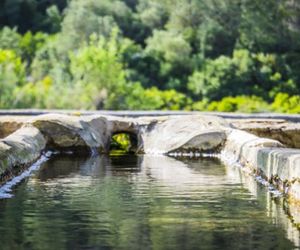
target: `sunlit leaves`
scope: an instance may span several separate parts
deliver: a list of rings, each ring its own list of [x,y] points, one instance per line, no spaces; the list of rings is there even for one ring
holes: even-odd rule
[[[193,93],[209,100],[220,100],[223,96],[250,95],[257,95],[267,100],[271,99],[279,92],[284,90],[284,89],[290,93],[297,91],[297,86],[291,77],[290,73],[283,60],[279,57],[273,54],[267,54],[261,53],[253,54],[246,50],[235,50],[232,57],[221,56],[213,60],[207,60],[205,64],[201,70],[195,72],[189,79],[188,87]]]
[[[23,85],[25,81],[25,65],[22,61],[20,57],[18,57],[14,51],[10,50],[6,50],[0,49],[0,108],[12,108],[15,102],[13,94],[14,89],[18,87]]]

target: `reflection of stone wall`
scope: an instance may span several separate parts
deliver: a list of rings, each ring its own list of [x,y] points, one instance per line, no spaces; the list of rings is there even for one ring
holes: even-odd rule
[[[282,144],[276,140],[261,138],[235,128],[237,124],[230,125],[224,119],[212,116],[195,115],[128,118],[98,115],[86,115],[82,116],[55,114],[50,114],[25,118],[14,118],[10,124],[15,124],[9,127],[2,116],[0,120],[3,135],[9,134],[9,131],[15,131],[9,136],[0,140],[0,175],[11,172],[16,167],[27,165],[38,158],[43,151],[48,150],[70,151],[78,153],[108,153],[111,136],[116,133],[127,133],[134,134],[137,139],[137,153],[154,154],[165,154],[199,156],[203,153],[217,153],[221,151],[224,157],[231,156],[233,161],[242,163],[242,164],[276,185],[295,199],[300,201],[300,150],[283,148]]]
[[[300,247],[300,232],[297,228],[295,224],[300,224],[300,207],[290,205],[289,208],[285,208],[286,201],[281,197],[274,197],[274,194],[270,192],[266,192],[266,189],[261,186],[253,177],[253,176],[239,167],[235,166],[226,166],[226,171],[228,178],[232,178],[236,180],[241,182],[250,192],[255,198],[259,198],[260,204],[266,205],[267,216],[272,218],[275,225],[279,225],[284,228],[288,239],[289,239],[294,243],[296,247]]]
[[[280,142],[270,139],[260,138],[243,131],[237,130],[232,130],[229,134],[224,148],[222,154],[224,158],[231,157],[230,162],[238,162],[243,164],[243,166],[266,179],[268,181],[272,183],[285,193],[291,195],[295,200],[300,200],[300,188],[299,184],[300,180],[300,150],[296,149],[292,149],[282,148]]]

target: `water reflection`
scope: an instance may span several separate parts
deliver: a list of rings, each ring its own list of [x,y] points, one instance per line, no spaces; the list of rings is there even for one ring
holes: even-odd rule
[[[294,243],[296,247],[300,248],[300,231],[295,228],[291,221],[291,218],[289,218],[287,213],[284,209],[285,205],[283,199],[274,197],[271,192],[266,192],[266,189],[259,185],[251,175],[244,173],[237,167],[226,167],[231,176],[236,176],[236,179],[240,181],[251,193],[264,207],[267,216],[272,219],[272,222],[277,225],[280,225],[285,231],[288,238]],[[296,216],[296,213],[291,214]]]
[[[299,234],[286,217],[280,205],[270,198],[263,188],[258,185],[253,179],[242,174],[238,168],[224,166],[217,159],[208,159],[181,161],[168,157],[132,156],[113,157],[109,158],[104,156],[87,158],[57,156],[45,163],[39,171],[20,185],[15,191],[14,199],[0,201],[0,223],[1,249],[221,249],[292,249],[299,245]]]

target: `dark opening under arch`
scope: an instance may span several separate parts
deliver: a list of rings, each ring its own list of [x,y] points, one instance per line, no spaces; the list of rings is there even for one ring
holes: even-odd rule
[[[110,145],[109,150],[110,154],[134,154],[137,152],[138,146],[138,138],[136,134],[134,133],[129,132],[125,131],[120,131],[113,133],[110,140]]]

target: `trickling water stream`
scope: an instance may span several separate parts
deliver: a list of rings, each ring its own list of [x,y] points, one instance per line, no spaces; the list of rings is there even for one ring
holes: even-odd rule
[[[218,159],[203,159],[180,161],[168,157],[134,156],[100,156],[88,158],[80,158],[72,156],[55,156],[42,165],[40,169],[13,190],[13,198],[0,200],[0,249],[293,249],[299,247],[299,231],[290,223],[281,207],[280,202],[276,203],[265,189],[250,178],[246,179],[238,168],[224,166]]]

